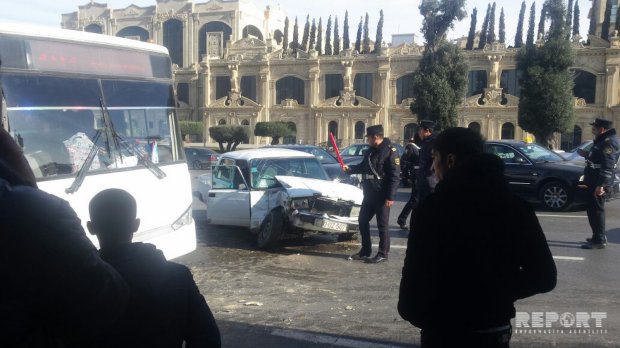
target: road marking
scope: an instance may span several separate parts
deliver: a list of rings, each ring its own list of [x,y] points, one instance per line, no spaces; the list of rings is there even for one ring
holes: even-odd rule
[[[559,260],[578,261],[585,261],[585,258],[583,257],[562,256],[553,256],[554,259]],[[408,247],[404,245],[391,245],[390,248],[397,249],[405,249]]]
[[[562,215],[544,214],[535,214],[539,217],[545,217],[564,218],[587,218],[587,216],[583,215]]]
[[[399,249],[405,249],[408,247],[404,245],[390,245],[390,248]]]
[[[381,344],[374,342],[350,339],[333,336],[288,330],[276,329],[271,332],[272,335],[320,344],[329,344],[334,346],[356,348],[404,348],[404,347],[395,345]]]

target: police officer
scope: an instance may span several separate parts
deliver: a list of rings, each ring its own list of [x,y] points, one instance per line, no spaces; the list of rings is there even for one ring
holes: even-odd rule
[[[611,128],[612,122],[607,120],[597,118],[592,124],[592,132],[595,137],[592,147],[589,152],[580,149],[579,154],[586,158],[586,167],[584,170],[584,179],[587,186],[587,214],[590,225],[592,229],[592,237],[586,239],[587,243],[583,244],[581,248],[588,249],[600,249],[605,248],[607,241],[605,233],[605,222],[604,197],[606,193],[612,193],[612,187],[615,168],[620,150],[620,143],[617,138],[615,129]]]
[[[432,150],[435,137],[434,131],[435,123],[429,120],[422,120],[418,129],[418,134],[421,140],[421,144],[419,154],[419,168],[416,181],[417,201],[419,203],[432,192],[434,185],[433,181],[432,162],[433,164]]]
[[[350,167],[345,165],[344,170],[354,174],[362,174],[362,185],[364,193],[364,197],[358,221],[362,240],[362,246],[359,252],[350,256],[348,260],[364,260],[369,263],[387,262],[390,247],[389,226],[389,213],[394,201],[400,181],[400,159],[397,151],[388,138],[384,138],[384,130],[382,125],[375,125],[367,128],[367,141],[370,147],[361,163]],[[374,258],[370,258],[372,246],[370,235],[370,221],[376,214],[380,240],[378,252]]]
[[[409,179],[411,183],[411,189],[412,187],[410,198],[399,215],[397,221],[400,228],[404,230],[408,229],[406,222],[409,215],[417,203],[417,199],[416,180],[419,167],[419,154],[420,148],[418,144],[420,143],[420,138],[417,133],[414,138],[412,138],[405,148],[405,152],[401,158],[401,171],[403,171],[403,176]]]

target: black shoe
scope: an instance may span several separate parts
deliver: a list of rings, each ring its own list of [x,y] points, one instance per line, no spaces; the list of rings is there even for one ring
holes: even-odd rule
[[[408,228],[408,226],[404,223],[398,223],[399,227],[404,230],[407,230]]]
[[[589,243],[602,244],[606,245],[607,244],[607,240],[606,239],[601,243],[596,242],[593,238],[586,238],[586,242]]]
[[[364,261],[369,259],[370,255],[364,255],[361,251],[359,252],[349,256],[347,259],[349,261],[360,260],[364,260]]]
[[[606,247],[606,243],[598,243],[588,242],[590,243],[582,244],[581,247],[583,249],[593,249],[591,250],[599,249],[603,249]]]
[[[388,258],[380,254],[378,254],[374,257],[372,258],[368,258],[364,261],[367,263],[378,263],[387,262],[388,260]]]

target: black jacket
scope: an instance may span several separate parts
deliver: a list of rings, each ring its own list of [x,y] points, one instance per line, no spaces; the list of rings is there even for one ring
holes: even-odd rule
[[[418,193],[418,198],[420,202],[422,200],[430,194],[431,190],[429,181],[428,177],[432,175],[432,162],[433,164],[432,150],[434,142],[436,136],[433,134],[427,138],[422,140],[419,153],[419,168],[417,172],[416,185],[416,189]]]
[[[436,187],[436,191],[426,198],[414,212],[402,274],[398,307],[399,314],[414,325],[423,329],[457,327],[465,331],[506,325],[515,314],[514,301],[553,289],[556,284],[556,268],[541,227],[531,206],[511,193],[504,178],[502,161],[494,155],[482,154],[466,160]],[[456,321],[455,316],[464,319]]]
[[[382,178],[379,180],[370,180],[362,179],[362,185],[365,199],[382,200],[394,200],[400,183],[400,159],[396,148],[392,146],[389,138],[385,138],[377,148],[370,147],[361,163],[350,167],[350,173],[355,174],[374,175],[374,171]]]
[[[200,293],[188,268],[177,263],[166,261],[163,253],[151,244],[133,243],[117,247],[113,250],[100,250],[101,257],[117,269],[129,285],[131,292],[128,310],[113,328],[103,336],[101,340],[92,346],[113,347],[182,347],[183,341],[187,342],[185,347],[221,347],[220,334],[214,318],[204,298]]]
[[[4,173],[0,180],[0,280],[0,347],[54,347],[90,339],[106,329],[124,312],[129,296],[128,287],[119,274],[109,265],[101,260],[95,247],[87,237],[77,216],[66,201],[29,186],[19,185],[0,162],[0,173]]]
[[[616,129],[610,129],[596,138],[590,151],[586,159],[587,166],[584,171],[584,179],[586,184],[593,187],[600,186],[611,186],[613,183],[614,172],[620,150],[620,143],[616,135]]]

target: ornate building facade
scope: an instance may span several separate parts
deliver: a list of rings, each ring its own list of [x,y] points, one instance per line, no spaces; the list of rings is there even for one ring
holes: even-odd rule
[[[416,95],[410,86],[412,75],[420,61],[423,47],[415,44],[386,47],[374,54],[362,54],[346,49],[335,55],[320,55],[315,49],[303,50],[282,49],[285,16],[279,9],[269,8],[260,10],[248,0],[212,0],[205,3],[193,3],[186,0],[156,0],[156,4],[148,7],[129,6],[123,9],[110,9],[107,5],[93,2],[79,7],[78,11],[62,15],[62,27],[71,29],[90,31],[154,42],[168,47],[174,65],[180,118],[204,121],[205,127],[224,124],[246,125],[252,129],[257,122],[278,120],[295,123],[297,136],[289,141],[306,144],[326,143],[330,131],[344,144],[363,141],[366,126],[383,123],[389,137],[398,142],[413,136],[417,125],[417,117],[408,110]],[[529,137],[517,125],[517,112],[519,87],[516,66],[517,50],[501,44],[489,44],[482,50],[464,51],[470,67],[468,89],[459,108],[459,125],[479,130],[488,139],[525,139]],[[577,37],[573,42],[575,53],[575,127],[573,133],[560,136],[564,148],[591,138],[588,123],[597,117],[609,119],[620,124],[620,38],[615,34],[609,42],[591,36],[589,46],[584,46]],[[250,136],[250,144],[268,143],[268,138]],[[292,37],[292,19],[289,27]]]

